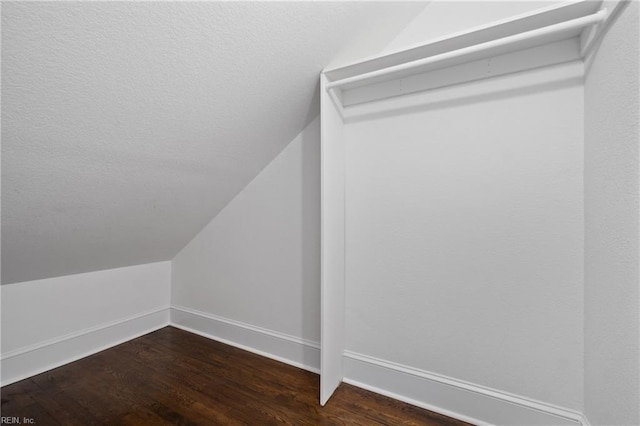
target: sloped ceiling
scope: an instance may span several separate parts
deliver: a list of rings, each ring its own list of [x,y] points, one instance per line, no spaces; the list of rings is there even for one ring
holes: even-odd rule
[[[10,283],[171,259],[207,223],[318,114],[317,75],[328,64],[372,54],[383,47],[426,5],[422,3],[337,2],[263,3],[235,2],[4,2],[2,6],[2,283]]]

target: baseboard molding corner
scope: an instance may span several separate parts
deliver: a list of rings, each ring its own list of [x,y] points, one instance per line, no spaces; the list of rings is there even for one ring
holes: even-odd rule
[[[201,336],[251,352],[318,374],[320,370],[320,349],[318,343],[236,321],[181,306],[171,305],[170,325]]]
[[[41,343],[2,354],[1,386],[7,385],[61,366],[165,327],[172,326],[318,374],[320,370],[320,347],[318,343],[180,306],[170,306],[146,312],[49,340]],[[590,426],[587,417],[582,413],[432,373],[345,350],[343,382],[377,393],[450,417],[478,425],[522,424],[537,426]]]
[[[0,386],[8,385],[78,360],[165,327],[169,325],[170,313],[169,307],[163,307],[82,330],[2,354],[1,359],[1,373]]]
[[[586,415],[587,414],[582,413],[581,415],[580,424],[583,426],[591,426],[591,424],[588,419]]]
[[[483,425],[508,425],[512,424],[542,426],[569,426],[588,425],[582,413],[492,389],[436,374],[389,362],[349,351],[344,352],[344,382],[454,418],[474,424]]]

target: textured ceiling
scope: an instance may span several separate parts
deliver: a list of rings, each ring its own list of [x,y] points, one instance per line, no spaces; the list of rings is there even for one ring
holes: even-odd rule
[[[318,74],[325,65],[372,54],[383,47],[424,7],[425,3],[323,2],[277,3],[219,2],[211,3],[163,2],[3,2],[2,11],[2,283],[10,283],[170,259],[318,114],[317,89]]]

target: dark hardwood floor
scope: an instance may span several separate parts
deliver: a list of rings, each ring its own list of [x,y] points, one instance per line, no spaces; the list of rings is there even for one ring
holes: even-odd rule
[[[312,373],[171,327],[160,330],[64,366],[5,387],[1,388],[2,416],[7,416],[33,419],[36,425],[157,425],[168,424],[191,425],[259,425],[280,424],[303,425],[461,425],[465,423],[342,383],[326,407],[320,407],[318,401],[319,377]]]

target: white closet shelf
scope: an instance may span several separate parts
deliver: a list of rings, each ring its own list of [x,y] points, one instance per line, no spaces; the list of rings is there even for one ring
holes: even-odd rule
[[[599,10],[600,2],[586,1],[574,1],[550,7],[437,39],[405,50],[371,58],[354,64],[323,71],[328,80],[325,88],[329,90],[338,88],[345,90],[402,78],[430,71],[488,58],[580,36],[589,29],[607,20],[607,9]]]

